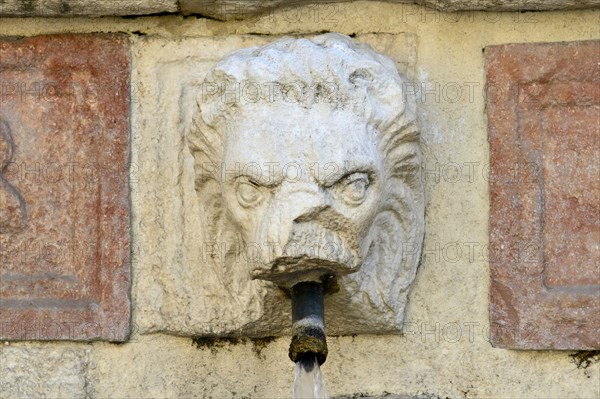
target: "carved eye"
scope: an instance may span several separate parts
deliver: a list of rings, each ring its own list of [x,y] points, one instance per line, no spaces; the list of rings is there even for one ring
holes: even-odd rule
[[[370,183],[370,179],[367,173],[353,173],[340,180],[338,184],[339,192],[342,200],[350,206],[358,206],[365,200]]]
[[[261,190],[259,185],[250,181],[245,181],[239,183],[237,187],[237,198],[240,205],[244,207],[252,207],[257,205],[261,202],[263,198],[263,194]]]

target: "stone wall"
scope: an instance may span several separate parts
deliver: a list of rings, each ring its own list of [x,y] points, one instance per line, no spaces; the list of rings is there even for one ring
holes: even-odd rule
[[[28,1],[4,0],[0,5],[0,16],[28,17],[32,16],[55,17],[90,16],[134,16],[164,13],[205,16],[219,20],[239,20],[283,9],[292,9],[304,6],[321,7],[319,6],[336,7],[335,3],[353,0],[271,0],[267,1],[253,0],[158,0],[98,0],[91,2],[80,0],[32,0]],[[474,10],[505,11],[560,10],[593,8],[598,6],[597,0],[521,0],[517,1],[503,0],[383,0],[389,2],[415,4],[421,4],[442,11],[470,11]]]
[[[294,367],[287,357],[289,338],[210,340],[157,332],[156,323],[147,313],[149,293],[147,272],[174,259],[148,253],[143,241],[165,233],[165,226],[145,224],[150,202],[145,194],[152,193],[166,204],[170,187],[161,191],[153,179],[163,155],[159,146],[173,147],[183,139],[178,132],[149,132],[146,121],[152,117],[143,105],[158,95],[139,78],[150,65],[201,48],[212,60],[224,43],[235,48],[265,42],[283,35],[311,35],[324,31],[335,31],[383,43],[386,36],[414,37],[416,53],[412,78],[421,92],[418,102],[424,144],[427,209],[424,255],[410,299],[403,335],[366,335],[329,337],[330,355],[322,370],[332,397],[385,396],[440,398],[592,398],[600,396],[600,364],[597,354],[577,354],[567,351],[519,351],[493,348],[489,342],[489,263],[487,254],[489,201],[488,186],[489,153],[484,91],[484,47],[507,43],[572,41],[598,39],[599,10],[523,13],[467,12],[444,14],[413,5],[366,2],[299,8],[295,13],[280,11],[241,21],[222,22],[194,17],[160,16],[134,18],[2,19],[0,35],[19,36],[61,33],[124,32],[132,45],[132,153],[142,166],[132,186],[132,242],[140,248],[132,264],[132,336],[126,343],[6,342],[0,346],[0,396],[8,398],[39,397],[147,398],[152,397],[289,397]],[[162,252],[177,254],[178,241],[167,235],[160,243]],[[185,289],[175,285],[170,290]]]

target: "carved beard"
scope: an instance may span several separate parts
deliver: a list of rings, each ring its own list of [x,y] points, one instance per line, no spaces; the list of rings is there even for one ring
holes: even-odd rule
[[[234,220],[222,224],[220,235],[225,243],[226,250],[223,257],[223,281],[232,287],[243,288],[246,284],[239,285],[240,280],[267,280],[287,288],[288,281],[293,281],[296,277],[310,279],[310,276],[316,274],[341,276],[358,270],[362,262],[362,258],[352,222],[333,210],[327,209],[316,214],[303,216],[295,222],[283,247],[271,246],[267,252],[266,257],[256,243],[249,245],[240,234],[236,234],[230,226],[235,226]]]
[[[360,269],[362,258],[352,223],[341,215],[329,208],[316,215],[309,215],[307,220],[300,218],[292,229],[287,242],[283,247],[281,253],[269,260],[256,259],[256,251],[249,246],[237,229],[235,221],[228,217],[226,212],[221,212],[218,233],[225,250],[218,259],[222,260],[213,266],[222,283],[219,296],[234,305],[226,307],[221,303],[216,303],[215,307],[235,313],[227,316],[239,324],[231,328],[237,330],[242,329],[252,336],[255,327],[260,332],[262,317],[279,317],[271,313],[275,310],[278,315],[281,310],[276,310],[265,304],[285,304],[287,293],[276,287],[286,288],[282,281],[275,278],[266,278],[272,270],[284,264],[289,267],[297,266],[299,273],[304,274],[307,269],[319,274],[333,270],[340,276]],[[295,271],[285,268],[280,275],[287,279]],[[251,272],[258,270],[266,271],[266,275],[259,278]],[[272,333],[285,333],[286,323],[282,323],[282,331]],[[287,305],[280,308],[287,312]],[[327,284],[333,284],[334,280],[330,280]]]
[[[289,288],[298,281],[321,281],[325,278],[332,276],[341,276],[356,271],[361,266],[362,260],[353,223],[332,209],[328,208],[298,218],[293,225],[286,243],[280,250],[269,253],[269,258],[254,267],[252,273],[253,278],[269,280],[275,282],[279,287]]]

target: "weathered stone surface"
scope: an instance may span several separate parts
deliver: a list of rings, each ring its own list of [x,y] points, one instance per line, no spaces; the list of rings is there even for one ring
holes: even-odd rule
[[[296,0],[245,1],[241,0],[179,0],[181,11],[185,14],[199,14],[222,20],[243,19],[281,9],[290,9],[302,6],[320,7],[319,11],[325,13],[329,10],[331,14],[335,13],[337,3],[351,0],[332,1]],[[442,11],[470,11],[474,10],[503,11],[546,10],[591,8],[600,6],[600,1],[596,0],[522,0],[518,1],[504,0],[387,0],[396,3],[411,3],[421,4]]]
[[[2,339],[98,339],[121,340],[127,337],[129,326],[129,221],[128,169],[129,137],[129,46],[126,38],[118,35],[59,35],[0,41],[0,130],[2,162],[0,192],[2,221],[0,225],[0,318]]]
[[[25,17],[34,16],[53,17],[57,16],[61,17],[76,16],[107,16],[112,15],[116,16],[139,15],[143,15],[167,12],[176,12],[178,8],[176,0],[96,0],[92,1],[82,0],[33,0],[29,1],[15,0],[5,0],[0,3],[0,16],[12,16]]]
[[[411,294],[404,335],[365,335],[328,338],[330,354],[322,370],[330,397],[387,397],[389,392],[410,397],[443,398],[600,398],[600,363],[597,356],[578,368],[570,351],[499,350],[489,345],[489,264],[487,255],[489,206],[487,173],[488,157],[482,48],[491,44],[518,42],[571,41],[598,37],[598,11],[504,14],[464,13],[459,22],[442,22],[460,15],[438,15],[425,8],[364,1],[337,5],[336,24],[324,28],[347,32],[411,32],[395,38],[418,35],[417,81],[431,89],[439,82],[438,98],[432,93],[420,104],[422,135],[426,144],[427,228],[423,263]],[[91,355],[87,378],[91,398],[136,398],[289,398],[294,366],[287,357],[289,338],[235,344],[236,340],[193,345],[191,339],[160,334],[137,336],[120,345],[101,342],[90,343]],[[132,52],[135,64],[142,59],[147,71],[153,58],[159,61],[169,53],[194,54],[200,41],[215,43],[201,48],[208,59],[223,44],[229,52],[243,46],[240,38],[192,40],[189,36],[214,36],[205,19],[157,17],[146,19],[54,19],[1,20],[0,32],[22,35],[43,32],[135,30],[163,37],[164,48],[158,43],[146,52],[141,41]],[[261,44],[272,36],[320,31],[323,25],[285,20],[280,15],[257,22],[213,24],[224,27],[218,34],[256,32],[262,36],[247,37],[245,46]],[[172,131],[148,135],[149,125],[142,136],[151,142],[135,141],[143,150],[168,157],[171,150],[159,151],[174,144]],[[141,171],[131,168],[134,189],[145,184],[179,176],[168,170]],[[443,94],[443,85],[463,84],[463,98],[457,100]],[[161,268],[139,261],[133,269],[147,276]],[[133,97],[142,101],[154,90],[134,85]],[[444,247],[457,242],[462,248],[462,255],[457,261]],[[74,343],[40,343],[44,351],[71,347]],[[161,240],[163,247],[152,250],[170,253],[177,240]],[[138,223],[149,223],[156,232],[166,235],[155,220],[144,216]],[[134,131],[148,118],[135,113]],[[415,14],[400,24],[399,9]],[[173,222],[168,216],[160,219],[168,233]],[[458,163],[463,169],[458,178],[449,174]],[[136,197],[138,202],[155,201],[152,195]],[[44,367],[40,362],[26,362],[27,367]],[[467,84],[476,87],[470,98]],[[162,165],[177,162],[169,157]],[[427,13],[424,23],[419,13]]]
[[[187,139],[195,164],[195,182],[207,241],[200,244],[217,274],[212,288],[236,295],[242,309],[257,308],[262,315],[259,320],[248,320],[246,324],[263,324],[261,320],[273,320],[269,296],[280,296],[278,289],[291,293],[293,333],[289,354],[294,363],[305,353],[317,354],[319,365],[325,361],[327,354],[324,329],[323,290],[331,308],[368,332],[381,332],[372,327],[385,322],[400,331],[408,295],[419,263],[424,231],[424,199],[421,166],[420,134],[416,124],[416,103],[405,91],[409,82],[399,75],[394,61],[345,35],[329,33],[312,38],[284,38],[264,46],[239,50],[219,61],[210,71],[196,92]],[[307,313],[297,309],[314,300]],[[215,303],[213,312],[220,312],[221,303]]]
[[[457,338],[451,324],[443,324],[436,329],[434,322],[418,321],[406,336],[366,335],[329,338],[330,356],[322,368],[329,397],[360,398],[396,398],[392,393],[411,398],[460,398],[467,391],[472,398],[508,398],[521,397],[525,391],[529,397],[591,398],[597,397],[600,365],[596,363],[585,370],[576,368],[568,353],[498,350],[491,347],[481,325],[474,326],[471,339],[465,325],[461,324],[462,337]],[[195,344],[188,338],[152,334],[119,346],[101,342],[95,343],[89,357],[88,376],[90,398],[186,398],[190,397],[241,398],[289,398],[294,374],[294,364],[286,357],[290,338],[284,337],[268,342],[234,339],[221,341],[199,340]],[[501,374],[502,384],[490,384],[488,379]],[[456,367],[462,371],[459,376]],[[506,364],[514,365],[506,369]]]
[[[0,16],[24,17],[29,16],[114,16],[143,15],[159,13],[173,13],[180,12],[185,15],[194,14],[211,17],[220,20],[228,20],[243,19],[275,11],[281,9],[288,10],[303,6],[320,7],[322,12],[335,12],[336,4],[354,0],[327,0],[323,1],[309,0],[271,0],[267,1],[257,0],[157,0],[102,0],[96,1],[74,0],[36,0],[32,1],[6,0],[0,3]],[[386,0],[395,3],[420,4],[442,11],[470,11],[474,10],[497,11],[557,10],[600,7],[600,2],[596,0],[522,0],[518,1],[504,0]]]
[[[88,349],[74,348],[62,348],[22,347],[0,346],[0,397],[5,398],[63,398],[88,397],[89,386],[86,378]]]
[[[525,349],[600,349],[600,219],[600,165],[599,131],[600,97],[600,41],[553,44],[506,45],[486,48],[488,126],[492,164],[490,229],[491,265],[491,323],[492,341],[496,346]]]
[[[134,151],[134,163],[140,166],[141,192],[134,192],[134,203],[141,207],[134,214],[134,229],[140,245],[138,262],[156,266],[139,269],[134,291],[139,305],[136,322],[142,331],[167,331],[187,335],[244,333],[250,335],[277,335],[290,330],[289,300],[281,290],[271,283],[249,279],[247,253],[243,253],[234,264],[223,265],[230,242],[214,232],[223,224],[215,221],[209,199],[216,196],[217,191],[195,190],[194,179],[202,180],[211,170],[194,169],[194,160],[189,149],[181,146],[191,123],[196,101],[202,101],[213,87],[201,82],[219,57],[241,47],[265,43],[263,38],[229,38],[224,39],[197,39],[176,43],[168,43],[161,39],[145,39],[140,42],[140,59],[135,84],[145,90],[135,114],[141,115],[139,136],[140,148]],[[415,211],[414,217],[406,215],[407,226],[414,222],[414,237],[397,231],[390,240],[380,238],[374,248],[390,247],[384,251],[374,250],[380,260],[363,266],[362,271],[340,279],[341,292],[326,298],[328,332],[335,334],[343,333],[396,331],[400,328],[409,285],[413,278],[419,251],[419,211]],[[390,49],[398,56],[395,64],[410,71],[416,61],[414,35],[370,35],[356,40],[372,41],[375,47]],[[392,231],[396,226],[389,215],[380,217],[375,222],[383,223],[386,231]],[[262,141],[252,140],[242,146],[261,145],[267,149],[277,148]],[[164,131],[177,132],[177,140],[163,135]],[[329,171],[326,161],[320,167],[324,177]],[[414,192],[414,202],[423,206],[418,194]],[[154,170],[171,170],[158,176]],[[178,98],[180,102],[162,101],[168,98]],[[245,155],[254,157],[255,152],[245,151]],[[285,103],[273,104],[287,110]],[[368,295],[371,301],[363,301],[363,295]],[[235,160],[228,170],[236,169]],[[161,56],[159,60],[155,58],[159,48]],[[286,118],[278,118],[279,123],[284,123]],[[233,223],[224,223],[230,230]],[[204,165],[196,159],[197,166]],[[402,233],[406,239],[398,239]],[[216,145],[217,141],[205,145]]]

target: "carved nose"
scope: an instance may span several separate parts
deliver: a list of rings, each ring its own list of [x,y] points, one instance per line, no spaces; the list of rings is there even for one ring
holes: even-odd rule
[[[278,192],[266,222],[267,241],[263,247],[264,262],[252,271],[253,278],[272,281],[281,287],[292,288],[296,283],[311,281],[320,283],[334,276],[340,276],[356,271],[362,262],[351,222],[336,211],[328,201],[327,193],[314,186],[306,185],[283,188]]]
[[[283,187],[277,198],[277,208],[270,221],[269,232],[269,238],[284,246],[288,239],[294,223],[306,222],[309,221],[321,212],[330,206],[327,202],[326,195],[316,184],[305,184],[299,185],[289,184],[289,187]]]

